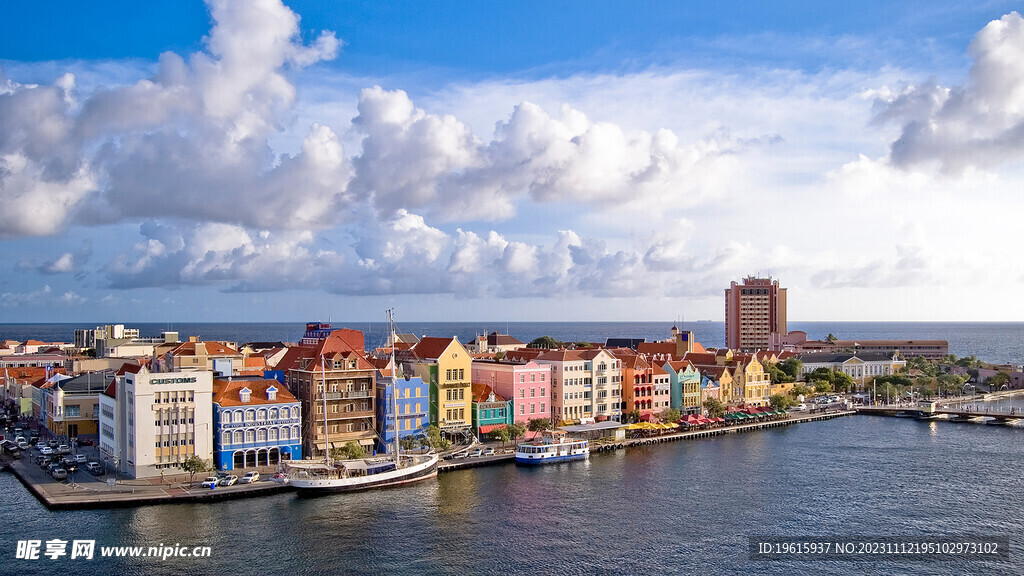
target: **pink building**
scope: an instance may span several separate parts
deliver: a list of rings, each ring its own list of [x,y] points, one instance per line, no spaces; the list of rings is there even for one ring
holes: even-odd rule
[[[472,383],[490,386],[497,394],[510,401],[515,422],[526,422],[531,419],[551,417],[550,381],[550,367],[533,361],[514,362],[482,359],[472,361]]]

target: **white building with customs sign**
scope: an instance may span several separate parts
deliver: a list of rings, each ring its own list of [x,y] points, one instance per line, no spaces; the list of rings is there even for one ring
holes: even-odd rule
[[[180,466],[188,457],[195,455],[205,461],[212,460],[213,417],[212,413],[213,371],[187,371],[152,373],[143,367],[136,373],[127,372],[117,384],[115,417],[116,453],[117,467],[120,472],[136,478],[152,477],[185,473]],[[105,418],[101,412],[101,449],[103,442],[103,426]],[[116,429],[124,430],[122,436]]]

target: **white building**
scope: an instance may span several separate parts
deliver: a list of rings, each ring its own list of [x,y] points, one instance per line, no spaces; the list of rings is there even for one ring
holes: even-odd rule
[[[212,371],[189,371],[150,373],[144,366],[136,373],[128,372],[118,379],[114,398],[105,393],[100,397],[100,447],[106,459],[122,473],[138,478],[183,473],[179,464],[192,455],[212,461],[212,449],[213,419],[212,415],[213,375]]]
[[[859,353],[815,353],[803,354],[798,357],[803,363],[801,370],[801,377],[822,367],[845,373],[858,383],[862,385],[874,377],[894,374],[906,367],[906,362],[899,359],[897,355],[891,353],[871,352],[861,352]]]

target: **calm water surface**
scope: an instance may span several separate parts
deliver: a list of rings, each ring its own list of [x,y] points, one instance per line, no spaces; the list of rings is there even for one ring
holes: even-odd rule
[[[748,535],[818,535],[828,537],[859,535],[985,535],[1017,537],[1024,518],[1019,488],[1024,452],[1024,429],[858,416],[726,437],[661,445],[592,456],[589,461],[527,470],[507,465],[442,474],[438,480],[400,489],[308,499],[289,494],[206,505],[170,505],[107,511],[48,512],[9,474],[0,475],[3,504],[0,514],[0,572],[15,574],[95,573],[168,574],[197,569],[201,573],[298,574],[509,574],[767,573],[772,574],[1020,574],[1021,549],[1014,547],[1010,562],[755,562],[747,559]],[[200,560],[77,560],[14,561],[17,539],[95,538],[98,545],[212,545],[213,558]]]

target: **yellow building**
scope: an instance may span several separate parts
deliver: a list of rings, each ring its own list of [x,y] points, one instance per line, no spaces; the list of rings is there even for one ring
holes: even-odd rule
[[[447,338],[423,337],[409,352],[415,375],[429,383],[430,395],[430,423],[439,427],[443,433],[469,433],[472,427],[472,358],[469,353],[456,337]]]
[[[770,394],[770,377],[756,357],[752,355],[735,355],[736,365],[736,377],[733,387],[733,397],[742,399],[747,405],[758,406],[768,406]]]

